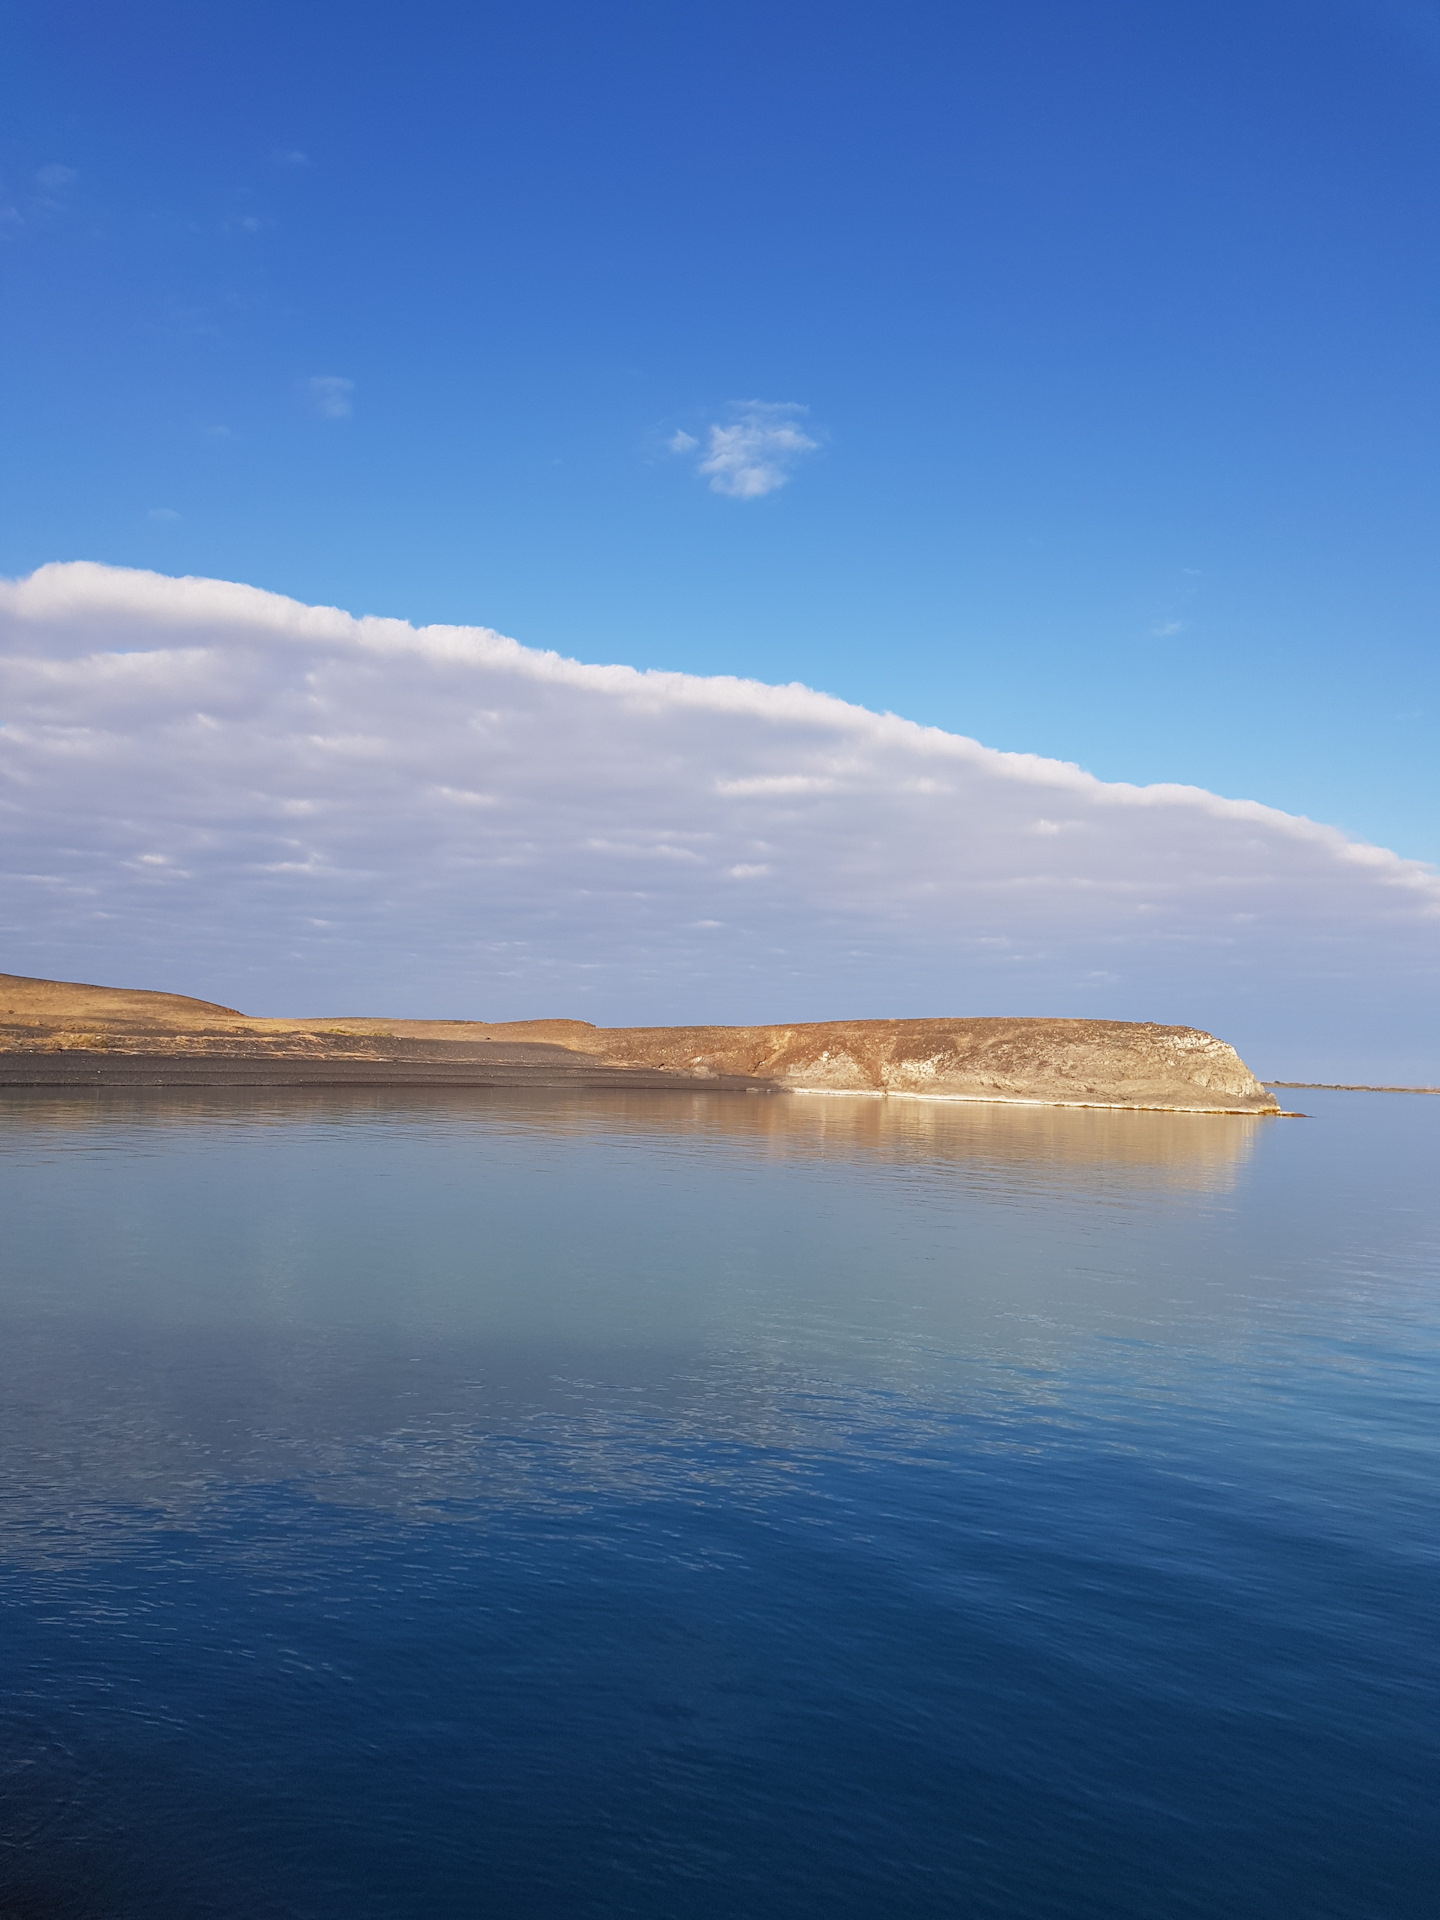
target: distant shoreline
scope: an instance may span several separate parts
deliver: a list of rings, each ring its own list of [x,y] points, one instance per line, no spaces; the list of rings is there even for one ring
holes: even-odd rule
[[[1440,1086],[1413,1086],[1336,1083],[1313,1083],[1282,1081],[1268,1081],[1262,1083],[1268,1088],[1281,1088],[1301,1090],[1354,1091],[1440,1095]]]

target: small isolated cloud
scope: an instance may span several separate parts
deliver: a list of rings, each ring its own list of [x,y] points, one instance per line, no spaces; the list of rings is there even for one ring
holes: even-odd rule
[[[304,168],[310,164],[310,157],[305,151],[293,148],[278,148],[271,151],[270,160],[273,165],[289,168]]]
[[[1179,569],[1178,585],[1155,610],[1156,620],[1149,630],[1151,637],[1162,639],[1173,638],[1186,631],[1192,622],[1185,615],[1193,612],[1197,604],[1198,582],[1201,577],[1199,569],[1187,566]]]
[[[709,425],[703,454],[695,470],[709,480],[711,490],[734,499],[757,499],[786,485],[799,461],[820,445],[798,422],[807,409],[795,404],[748,401],[732,403],[729,420]],[[695,450],[701,442],[682,430],[673,435],[668,443],[672,451],[683,454]]]
[[[152,522],[161,523],[169,523],[177,521],[180,517],[179,513],[174,508],[159,506],[150,508],[147,516]]]
[[[338,421],[352,417],[355,383],[350,379],[332,375],[328,376],[313,376],[303,383],[303,388],[312,408],[321,419]]]

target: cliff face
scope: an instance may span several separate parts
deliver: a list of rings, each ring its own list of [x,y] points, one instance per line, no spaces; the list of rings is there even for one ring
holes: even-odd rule
[[[555,1084],[729,1085],[807,1093],[853,1093],[1064,1105],[1096,1105],[1206,1112],[1277,1113],[1278,1104],[1227,1044],[1197,1029],[1111,1021],[1003,1018],[846,1021],[784,1026],[604,1029],[571,1019],[504,1023],[367,1019],[254,1020],[227,1008],[175,995],[111,989],[0,975],[0,1085],[144,1079],[147,1062],[165,1078],[190,1080],[289,1077],[384,1081],[440,1079],[469,1084]]]
[[[692,1073],[743,1074],[802,1091],[845,1091],[1068,1104],[1109,1104],[1191,1110],[1275,1111],[1278,1104],[1227,1044],[1199,1030],[1150,1024],[1077,1020],[995,1018],[964,1020],[861,1021],[753,1029],[620,1030],[596,1034],[605,1058],[618,1064],[655,1065]]]
[[[1256,1112],[1278,1110],[1278,1104],[1227,1044],[1193,1028],[1072,1019],[990,1019],[822,1022],[791,1027],[603,1030],[595,1034],[605,1060],[700,1074],[743,1074],[799,1091],[884,1093],[972,1099]]]

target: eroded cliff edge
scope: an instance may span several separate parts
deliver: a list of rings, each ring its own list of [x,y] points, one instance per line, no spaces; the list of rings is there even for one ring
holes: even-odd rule
[[[829,1022],[782,1027],[600,1030],[605,1059],[618,1065],[643,1064],[701,1076],[742,1074],[799,1092],[852,1092],[1071,1105],[1109,1105],[1194,1111],[1277,1112],[1279,1104],[1226,1043],[1196,1029],[1151,1024],[1068,1019],[958,1018]]]
[[[499,1023],[362,1018],[268,1019],[182,996],[0,974],[0,1086],[88,1084],[367,1084],[716,1086],[817,1094],[844,1093],[1203,1112],[1276,1113],[1279,1104],[1226,1043],[1197,1029],[1148,1023],[1036,1018],[865,1020],[750,1027],[600,1028],[574,1019]]]

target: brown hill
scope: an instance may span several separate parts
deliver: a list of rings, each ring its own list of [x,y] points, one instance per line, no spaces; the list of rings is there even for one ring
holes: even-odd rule
[[[226,1007],[177,995],[0,975],[0,1086],[160,1081],[170,1084],[443,1082],[478,1085],[563,1083],[733,1087],[805,1093],[842,1093],[1211,1112],[1275,1113],[1279,1104],[1224,1042],[1193,1028],[1112,1021],[1006,1018],[841,1021],[774,1026],[605,1029],[567,1019],[500,1023],[369,1018],[255,1019]]]

